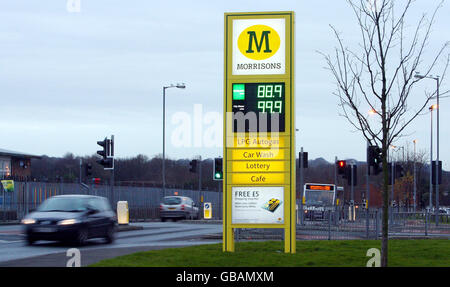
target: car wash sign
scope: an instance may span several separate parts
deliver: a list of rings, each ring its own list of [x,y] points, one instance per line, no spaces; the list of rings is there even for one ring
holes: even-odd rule
[[[284,228],[285,252],[295,253],[295,131],[294,120],[295,116],[294,77],[294,12],[262,12],[260,13],[225,13],[224,120],[224,170],[223,189],[224,193],[223,236],[223,251],[234,252],[234,230],[241,228]]]

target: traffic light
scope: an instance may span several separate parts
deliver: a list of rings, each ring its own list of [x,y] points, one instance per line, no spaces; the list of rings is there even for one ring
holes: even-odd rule
[[[215,158],[214,161],[213,178],[213,180],[223,180],[223,159],[221,158]]]
[[[346,161],[342,160],[338,160],[336,163],[338,172],[338,174],[343,175],[347,174],[346,173]]]
[[[104,149],[97,151],[98,156],[99,155],[102,156],[103,159],[105,159],[109,156],[110,140],[106,138],[102,141],[97,141],[97,145],[99,145]]]
[[[102,141],[97,141],[97,145],[99,145],[104,149],[97,151],[98,156],[99,155],[103,157],[97,161],[97,163],[101,165],[106,169],[114,169],[114,158],[112,157],[113,151],[113,141],[106,138]]]
[[[436,161],[432,161],[432,185],[436,185]],[[441,184],[442,184],[442,161],[439,161],[438,172],[438,183]]]
[[[367,149],[367,162],[369,170],[369,175],[370,173],[370,167],[373,167],[373,173],[374,175],[378,175],[381,171],[382,169],[381,164],[382,166],[382,149],[377,146],[368,146]]]
[[[92,181],[95,185],[99,185],[101,181],[101,179],[99,178],[93,178]]]
[[[399,178],[404,176],[404,171],[403,166],[399,163],[397,163],[395,167],[395,178]]]
[[[303,160],[303,164],[302,168],[308,168],[308,152],[303,152]],[[302,152],[299,152],[299,167],[301,163],[300,162],[301,157],[302,159],[301,153],[302,155]]]
[[[198,161],[196,160],[191,160],[190,163],[190,167],[189,171],[193,173],[196,173],[197,169],[197,165]]]
[[[86,177],[90,177],[92,174],[92,165],[91,163],[87,163],[86,165],[85,163],[85,175]]]
[[[367,149],[367,165],[370,167],[375,165],[375,159],[374,150],[375,146],[368,146]],[[370,169],[368,170],[370,171]],[[370,172],[368,173],[370,174]]]
[[[382,163],[383,161],[382,150],[380,147],[376,146],[375,145],[373,153],[375,161],[374,170],[374,175],[378,175],[382,170]]]

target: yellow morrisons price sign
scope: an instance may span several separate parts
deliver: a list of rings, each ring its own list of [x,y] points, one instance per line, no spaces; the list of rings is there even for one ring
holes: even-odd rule
[[[294,120],[295,116],[294,83],[294,12],[252,12],[250,13],[225,13],[224,117],[224,138],[223,165],[224,169],[223,186],[223,252],[234,252],[234,231],[238,228],[284,228],[285,253],[295,253],[296,206],[295,177],[295,131]]]

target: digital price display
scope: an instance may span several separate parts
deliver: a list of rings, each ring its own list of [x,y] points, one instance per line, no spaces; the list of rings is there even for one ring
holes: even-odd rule
[[[245,132],[275,131],[284,132],[285,130],[285,83],[243,83],[241,84],[233,84],[232,109],[234,113],[242,112],[245,117]],[[272,120],[278,117],[278,127],[271,126]],[[239,125],[234,121],[234,132],[242,132],[239,130]],[[249,121],[253,119],[257,119],[253,128]],[[247,113],[254,113],[257,117],[253,117]],[[261,122],[267,118],[267,123],[263,123]]]

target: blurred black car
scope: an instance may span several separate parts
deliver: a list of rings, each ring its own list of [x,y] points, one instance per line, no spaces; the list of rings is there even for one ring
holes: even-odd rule
[[[116,216],[107,199],[102,197],[86,195],[63,195],[52,197],[44,201],[35,212],[29,213],[22,221],[25,231],[27,242],[30,245],[39,240],[45,240],[68,241],[80,245],[84,245],[89,238],[104,238],[108,244],[114,241],[117,223]]]

